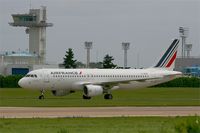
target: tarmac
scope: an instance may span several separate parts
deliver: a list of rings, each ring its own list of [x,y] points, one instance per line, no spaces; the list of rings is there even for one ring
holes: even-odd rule
[[[187,107],[189,106],[185,107],[0,107],[0,118],[54,118],[83,117],[130,117],[135,116],[133,117],[146,116],[161,116],[165,117],[170,116],[189,116],[200,115],[200,106],[193,106]]]

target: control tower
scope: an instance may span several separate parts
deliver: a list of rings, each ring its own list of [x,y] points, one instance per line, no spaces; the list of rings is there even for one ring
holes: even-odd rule
[[[14,22],[9,23],[11,26],[27,27],[25,31],[28,35],[29,33],[29,53],[32,54],[37,55],[39,60],[38,59],[38,64],[46,64],[46,27],[51,27],[54,25],[51,23],[47,23],[46,20],[47,20],[46,13],[46,7],[42,6],[41,7],[40,9],[30,9],[29,13],[27,14],[12,14],[12,15]]]

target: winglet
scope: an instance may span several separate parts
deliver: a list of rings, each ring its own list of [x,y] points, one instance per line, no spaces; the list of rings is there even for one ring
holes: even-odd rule
[[[174,63],[177,56],[177,52],[179,40],[178,39],[174,39],[174,40],[165,53],[159,61],[155,67],[158,68],[164,68],[171,69],[171,71],[174,67]]]

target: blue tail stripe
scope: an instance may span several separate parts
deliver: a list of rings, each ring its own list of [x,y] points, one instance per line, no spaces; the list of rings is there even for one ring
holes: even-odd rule
[[[179,41],[177,41],[177,42],[174,46],[170,53],[169,53],[167,57],[163,62],[161,65],[161,67],[163,67],[169,59],[170,56],[171,58],[173,52],[174,53],[176,51],[178,44]]]
[[[175,45],[178,40],[179,39],[175,39],[172,43],[168,49],[162,57],[158,63],[155,67],[159,67],[162,63],[164,59],[165,60],[166,57],[171,50],[174,45],[174,43]]]

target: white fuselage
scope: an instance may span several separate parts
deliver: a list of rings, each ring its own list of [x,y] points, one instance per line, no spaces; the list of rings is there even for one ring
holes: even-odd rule
[[[92,84],[99,85],[105,85],[109,84],[112,88],[109,89],[131,89],[151,86],[154,85],[171,80],[177,77],[177,75],[181,75],[181,72],[174,71],[170,71],[166,69],[150,68],[146,69],[41,69],[32,71],[26,75],[30,75],[23,78],[19,81],[19,85],[23,87],[24,88],[30,89],[61,90],[82,90],[84,85]]]

